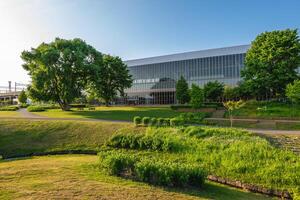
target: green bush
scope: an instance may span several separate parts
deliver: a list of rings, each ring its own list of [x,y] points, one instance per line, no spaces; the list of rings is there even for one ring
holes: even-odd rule
[[[144,126],[148,126],[150,122],[150,117],[143,117],[142,120],[142,122]]]
[[[198,166],[194,166],[186,164],[181,163],[177,163],[165,161],[155,161],[147,159],[136,163],[135,167],[136,175],[140,181],[147,182],[156,185],[176,187],[189,186],[194,186],[201,187],[204,183],[205,178],[207,174]]]
[[[205,117],[207,117],[207,113],[199,112],[195,112],[197,113],[181,113],[179,116],[180,120],[181,118],[183,122],[184,120],[184,123],[195,124],[203,123],[202,122]]]
[[[0,107],[0,111],[15,111],[19,109],[19,107],[14,105],[10,106],[6,106]]]
[[[142,118],[139,116],[135,116],[133,120],[135,125],[140,125],[142,121]]]
[[[186,108],[189,109],[193,107],[190,105],[172,105],[169,107],[173,110],[184,109]]]
[[[159,126],[163,126],[165,123],[165,119],[163,118],[159,118],[157,119],[157,123]]]
[[[165,126],[170,126],[170,118],[165,118],[164,123]]]
[[[172,118],[170,121],[170,125],[173,126],[180,126],[184,125],[184,121],[180,118]]]
[[[42,112],[46,110],[43,106],[41,106],[35,105],[35,106],[32,105],[27,107],[27,111],[32,112]]]
[[[119,132],[113,135],[106,143],[107,146],[115,148],[136,149],[144,150],[148,150],[168,152],[175,152],[179,151],[184,148],[183,142],[176,137],[180,136],[176,134],[176,135],[171,133],[167,134],[161,129],[157,128],[153,128],[153,129],[149,127],[146,133],[145,134],[129,133]]]
[[[152,126],[156,126],[157,124],[157,118],[154,117],[150,119],[150,125]]]
[[[185,164],[187,163],[177,163],[168,161],[160,160],[160,161],[147,158],[139,159],[141,158],[135,158],[134,154],[130,154],[120,151],[110,151],[108,155],[108,152],[100,153],[101,164],[107,172],[111,175],[124,176],[135,179],[141,181],[150,183],[156,185],[176,187],[188,186],[192,186],[201,187],[204,183],[206,173],[200,166]]]
[[[23,103],[19,106],[22,108],[27,108],[29,105],[27,103]]]
[[[84,104],[70,104],[70,107],[73,108],[85,108],[88,107]]]
[[[112,153],[112,151],[109,155],[101,154],[100,153],[100,158],[103,162],[101,163],[102,165],[110,175],[116,175],[118,176],[122,174],[122,172],[132,172],[134,167],[134,160],[133,156],[127,154],[123,154],[116,152]]]

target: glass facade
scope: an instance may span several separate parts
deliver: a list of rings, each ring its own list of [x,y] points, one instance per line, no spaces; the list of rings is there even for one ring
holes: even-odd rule
[[[222,82],[226,85],[236,85],[241,79],[240,71],[244,67],[245,53],[239,53],[241,54],[236,54],[220,56],[216,56],[183,60],[159,63],[140,65],[132,66],[128,66],[133,78],[133,86],[125,91],[127,98],[118,100],[119,103],[134,104],[172,104],[176,103],[175,91],[176,81],[182,76],[186,79],[189,85],[196,84],[202,86],[208,82],[218,80],[216,81]]]

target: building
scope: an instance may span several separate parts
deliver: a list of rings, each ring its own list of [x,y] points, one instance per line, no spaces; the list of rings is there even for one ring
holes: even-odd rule
[[[230,47],[212,49],[190,52],[161,56],[146,58],[125,61],[133,78],[133,86],[125,91],[127,97],[123,99],[119,99],[117,103],[138,104],[172,104],[176,103],[175,90],[176,81],[182,76],[186,79],[189,85],[194,84],[201,86],[211,81],[217,81],[222,82],[226,85],[235,86],[241,79],[241,70],[244,66],[245,55],[250,46],[250,44]]]

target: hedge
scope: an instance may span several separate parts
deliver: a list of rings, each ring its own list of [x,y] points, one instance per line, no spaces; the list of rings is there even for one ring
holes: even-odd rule
[[[0,111],[15,111],[19,109],[19,107],[17,106],[3,106],[5,107],[0,107]]]
[[[27,111],[32,112],[42,112],[46,110],[43,106],[28,106],[27,109]]]
[[[167,161],[147,159],[140,159],[136,158],[132,155],[120,152],[112,152],[108,155],[100,154],[100,158],[102,159],[102,165],[107,171],[110,175],[125,176],[136,180],[145,182],[156,185],[166,186],[173,187],[192,186],[197,187],[201,187],[204,183],[207,173],[198,166],[184,163],[178,163]]]

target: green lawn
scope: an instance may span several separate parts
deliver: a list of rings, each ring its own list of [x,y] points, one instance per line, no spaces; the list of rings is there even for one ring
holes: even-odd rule
[[[98,156],[76,155],[65,155],[63,156],[47,156],[30,158],[4,162],[0,162],[0,199],[8,200],[11,199],[102,199],[128,200],[134,199],[141,200],[150,200],[154,199],[167,200],[220,199],[224,200],[247,199],[252,200],[270,199],[269,197],[232,188],[211,182],[207,182],[201,190],[188,188],[184,189],[173,189],[151,186],[147,184],[132,181],[106,175],[100,172],[97,166],[98,162]]]
[[[268,119],[299,119],[300,121],[300,105],[293,105],[285,103],[269,102],[262,102],[248,101],[245,106],[240,109],[233,112],[234,117],[239,118],[249,118]]]
[[[19,113],[15,111],[0,111],[0,117],[3,117],[1,118],[6,117],[20,117],[20,113]]]
[[[96,111],[87,111],[89,110],[79,111],[75,109],[71,111],[61,111],[60,109],[56,109],[48,110],[44,112],[40,112],[34,113],[39,115],[44,116],[55,118],[77,118],[100,119],[108,119],[115,120],[132,121],[132,120],[134,116],[138,116],[145,117],[143,116],[152,117],[174,117],[176,116],[180,113],[172,110],[168,107],[116,107],[110,106],[112,107],[98,107],[97,106]]]
[[[32,121],[21,119],[16,120],[0,120],[0,155],[7,157],[26,155],[34,153],[38,153],[66,151],[73,151],[77,150],[84,151],[95,151],[101,147],[105,140],[111,136],[118,129],[131,125],[124,123],[98,122],[89,122],[67,121]]]

